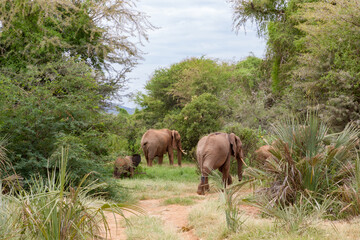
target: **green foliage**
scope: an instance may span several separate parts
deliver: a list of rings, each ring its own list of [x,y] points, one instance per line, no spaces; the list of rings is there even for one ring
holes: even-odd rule
[[[229,87],[231,90],[236,92],[236,90],[241,91],[245,91],[246,95],[251,95],[254,91],[258,91],[259,86],[263,81],[262,77],[263,73],[261,66],[263,62],[262,60],[254,56],[249,56],[244,60],[240,61],[233,66],[229,66],[230,70],[231,78]]]
[[[232,0],[228,2],[230,2],[234,11],[233,18],[233,22],[234,28],[238,31],[241,27],[245,27],[245,23],[249,20],[256,23],[258,28],[258,33],[261,34],[265,31],[267,23],[271,21],[280,21],[284,18],[284,14],[288,1],[284,0],[255,0],[251,1],[241,0]]]
[[[302,40],[307,44],[304,44],[306,51],[298,57],[300,65],[294,70],[294,74],[297,78],[302,80],[297,89],[299,95],[314,101],[308,105],[316,107],[320,112],[323,118],[338,130],[342,130],[348,122],[353,121],[360,123],[360,110],[359,106],[360,100],[360,85],[358,80],[360,68],[358,63],[360,59],[358,54],[360,37],[358,24],[359,20],[360,8],[356,0],[347,1],[342,0],[335,3],[329,2],[323,2],[303,4],[297,16],[303,22],[297,26],[301,30],[306,33]]]
[[[193,97],[192,101],[185,106],[177,117],[177,121],[175,124],[176,128],[180,133],[182,137],[182,145],[185,150],[192,150],[196,145],[201,136],[202,136],[221,129],[222,121],[222,117],[226,109],[220,104],[218,99],[213,95],[209,93],[205,93],[197,97]]]
[[[149,126],[153,126],[158,122],[162,122],[164,116],[169,115],[178,114],[185,105],[192,101],[192,97],[199,96],[204,93],[210,93],[217,96],[221,90],[225,88],[227,82],[230,77],[230,75],[226,69],[226,67],[219,64],[213,60],[202,58],[191,58],[176,64],[174,64],[168,69],[162,69],[156,70],[151,80],[146,84],[145,88],[149,93],[137,96],[137,102],[144,108],[143,111],[146,118],[146,124]]]
[[[4,103],[1,107],[2,113],[0,116],[1,127],[0,131],[2,135],[9,136],[8,148],[9,152],[8,157],[19,174],[27,178],[35,172],[46,175],[47,161],[56,148],[57,142],[62,138],[61,134],[79,137],[93,126],[92,122],[98,114],[97,108],[102,98],[97,94],[99,89],[87,66],[81,62],[76,62],[72,59],[62,59],[60,61],[44,65],[34,66],[29,65],[27,71],[18,74],[2,71],[0,77],[2,84],[9,87],[0,89],[0,93],[3,97]]]
[[[66,151],[62,149],[61,154],[61,158],[58,175],[55,170],[48,173],[49,177],[46,181],[40,176],[32,178],[30,184],[29,191],[22,190],[11,195],[2,195],[0,190],[0,229],[2,237],[16,239],[96,239],[104,229],[106,234],[108,234],[108,223],[104,212],[109,212],[124,217],[123,211],[126,210],[141,212],[142,210],[132,205],[120,204],[110,204],[97,200],[91,192],[104,185],[104,183],[90,182],[86,183],[90,173],[84,176],[76,187],[73,187],[70,177],[67,173],[67,164]]]
[[[273,95],[272,101],[284,105],[288,109],[300,115],[310,109],[319,111],[321,118],[329,123],[337,131],[341,131],[351,120],[359,125],[360,113],[360,105],[358,77],[359,69],[359,56],[358,52],[359,40],[359,8],[357,0],[324,1],[320,0],[258,0],[253,1],[235,0],[231,1],[234,13],[233,23],[236,31],[249,19],[256,23],[259,33],[265,37],[267,41],[266,58],[264,62],[265,78],[272,79],[271,88]],[[276,107],[275,110],[285,111]]]
[[[0,62],[2,66],[10,67],[14,72],[26,68],[28,64],[34,65],[47,63],[55,61],[63,56],[70,56],[82,60],[94,69],[98,70],[96,78],[103,86],[102,93],[107,94],[114,93],[124,82],[124,74],[130,70],[140,57],[140,52],[135,44],[129,41],[128,37],[136,35],[140,39],[147,39],[146,30],[152,28],[145,15],[135,10],[135,5],[133,1],[124,2],[120,1],[115,2],[106,0],[92,1],[58,0],[47,2],[40,0],[31,1],[15,0],[13,1],[0,1],[0,14],[1,28],[0,43],[1,47]],[[116,69],[110,66],[110,63],[118,64],[122,67]],[[108,75],[103,74],[103,70],[110,70]],[[110,74],[115,72],[117,75]]]
[[[32,175],[37,174],[46,179],[48,168],[57,168],[54,160],[58,157],[63,146],[70,146],[69,165],[72,171],[72,180],[77,183],[89,172],[96,171],[96,177],[104,181],[109,181],[103,165],[105,160],[124,151],[135,151],[136,146],[135,137],[127,139],[126,133],[133,136],[133,131],[125,132],[126,126],[133,130],[134,123],[130,123],[130,117],[121,115],[113,117],[100,111],[105,101],[123,87],[125,74],[135,65],[141,54],[137,45],[129,41],[129,37],[138,36],[140,41],[147,38],[146,30],[153,28],[144,14],[135,10],[134,1],[80,1],[66,0],[44,1],[40,0],[30,1],[0,1],[0,18],[1,24],[0,45],[2,50],[0,54],[0,135],[8,137],[8,157],[16,172],[25,178],[25,183],[30,183]],[[113,189],[118,187],[110,183],[106,188],[114,193]],[[117,64],[116,70],[112,67]]]

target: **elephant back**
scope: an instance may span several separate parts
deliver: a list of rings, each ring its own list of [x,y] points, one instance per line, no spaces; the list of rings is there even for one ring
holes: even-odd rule
[[[167,129],[148,129],[150,130],[146,131],[142,138],[141,142],[143,143],[147,142],[151,143],[152,142],[158,142],[169,141],[171,138],[171,131]]]

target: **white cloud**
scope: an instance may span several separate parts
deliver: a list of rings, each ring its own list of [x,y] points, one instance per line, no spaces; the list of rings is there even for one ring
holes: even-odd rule
[[[262,57],[264,52],[265,42],[257,37],[253,28],[247,27],[245,35],[243,28],[237,35],[232,31],[232,11],[229,4],[221,0],[172,0],[168,1],[152,0],[141,0],[138,4],[139,10],[144,12],[150,16],[150,22],[159,28],[149,33],[149,42],[141,49],[148,54],[144,56],[145,60],[133,70],[129,76],[134,79],[128,84],[130,92],[136,90],[143,91],[145,84],[155,70],[162,67],[166,67],[190,57],[199,57],[204,55],[210,58],[216,58],[222,60],[238,60],[243,59],[252,52],[258,57]],[[134,103],[129,102],[128,99],[124,99],[125,105],[131,107],[135,106]]]

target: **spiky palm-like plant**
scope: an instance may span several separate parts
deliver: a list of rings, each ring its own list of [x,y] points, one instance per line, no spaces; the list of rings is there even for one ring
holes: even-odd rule
[[[272,156],[266,160],[264,168],[266,170],[249,169],[248,174],[254,176],[266,178],[270,181],[270,187],[266,189],[266,193],[271,199],[273,203],[291,204],[295,203],[299,193],[310,195],[319,201],[325,196],[330,195],[334,195],[334,191],[342,187],[353,178],[350,173],[355,170],[356,149],[355,148],[358,143],[360,130],[350,123],[346,127],[342,132],[329,134],[329,128],[313,114],[308,114],[304,120],[290,120],[273,125],[274,132],[276,136],[276,140],[272,146],[271,152]]]
[[[239,231],[246,220],[244,213],[240,210],[239,206],[241,199],[239,194],[242,187],[248,183],[250,183],[252,180],[243,181],[235,183],[231,185],[225,186],[222,180],[222,175],[221,177],[218,171],[214,171],[210,174],[214,181],[213,186],[219,194],[224,207],[226,221],[227,227],[230,231],[235,232]]]

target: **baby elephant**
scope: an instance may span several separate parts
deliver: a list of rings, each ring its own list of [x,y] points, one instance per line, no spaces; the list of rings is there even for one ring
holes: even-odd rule
[[[115,162],[114,167],[114,171],[113,176],[116,178],[118,178],[126,176],[132,177],[134,174],[134,169],[138,166],[141,161],[141,156],[138,154],[133,154],[135,155],[123,157],[125,158],[119,157]]]

